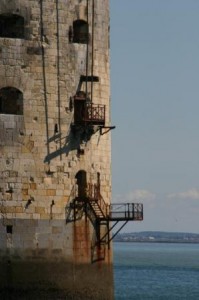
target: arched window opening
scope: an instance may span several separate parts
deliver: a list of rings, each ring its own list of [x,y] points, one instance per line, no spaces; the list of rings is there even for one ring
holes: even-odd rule
[[[0,114],[8,114],[19,115],[23,115],[23,93],[19,90],[13,87],[6,87],[1,89],[0,90]]]
[[[3,14],[1,15],[0,16],[0,37],[11,38],[16,38],[23,39],[24,37],[24,18],[21,16],[15,14],[11,14],[7,15],[8,14]]]
[[[81,20],[77,20],[73,22],[73,43],[76,43],[87,44],[89,40],[89,32],[88,23],[85,21]]]
[[[75,177],[77,181],[76,184],[77,182],[78,190],[78,197],[86,197],[87,181],[87,176],[86,171],[82,170],[80,170],[76,175]]]

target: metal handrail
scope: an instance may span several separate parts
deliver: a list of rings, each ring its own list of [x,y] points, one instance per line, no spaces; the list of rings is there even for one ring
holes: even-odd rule
[[[84,117],[84,121],[105,121],[105,105],[104,105],[89,103],[90,104],[86,104],[86,107]]]
[[[102,196],[100,192],[100,185],[96,184],[87,183],[87,194],[88,198],[89,198],[97,202],[97,203],[105,217],[108,215],[109,211],[109,206],[105,201]]]
[[[118,218],[139,220],[143,220],[143,204],[141,203],[116,203],[110,205],[110,209],[109,214],[110,218]]]

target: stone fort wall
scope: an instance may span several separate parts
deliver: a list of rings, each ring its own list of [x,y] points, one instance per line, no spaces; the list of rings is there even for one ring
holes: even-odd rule
[[[1,0],[0,5],[0,42],[0,294],[15,293],[15,299],[76,299],[96,299],[112,299],[112,266],[111,249],[103,248],[104,254],[103,259],[92,260],[92,240],[95,233],[92,225],[84,216],[77,222],[66,222],[68,205],[72,199],[78,172],[84,170],[87,182],[94,184],[100,179],[100,189],[105,202],[109,203],[111,195],[111,180],[110,133],[101,135],[96,125],[91,133],[81,127],[73,130],[71,126],[74,122],[74,111],[73,98],[80,84],[80,75],[90,75],[93,67],[93,74],[99,77],[99,82],[93,82],[93,91],[90,83],[81,85],[81,89],[93,95],[93,102],[106,106],[105,125],[110,126],[109,56],[109,0],[94,0],[94,18],[92,1],[80,0]],[[88,49],[86,43],[72,41],[70,30],[77,19],[87,22],[89,30]],[[94,19],[94,38],[92,44],[92,23]],[[14,28],[3,28],[14,22]]]

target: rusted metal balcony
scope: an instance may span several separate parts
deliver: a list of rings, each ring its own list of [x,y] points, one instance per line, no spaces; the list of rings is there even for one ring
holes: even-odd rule
[[[88,125],[99,125],[104,126],[105,124],[105,105],[95,104],[92,103],[86,98],[85,94],[81,93],[83,94],[77,95],[74,98],[74,125],[81,125],[79,126]]]
[[[85,122],[88,122],[94,124],[100,125],[104,125],[105,123],[105,105],[93,104],[87,104],[85,110],[85,114],[84,118]]]

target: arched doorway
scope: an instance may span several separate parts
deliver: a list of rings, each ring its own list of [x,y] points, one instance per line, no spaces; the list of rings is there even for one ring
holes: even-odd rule
[[[82,170],[78,171],[78,172],[75,177],[77,181],[78,191],[78,197],[86,197],[87,181],[87,176],[86,171]]]

